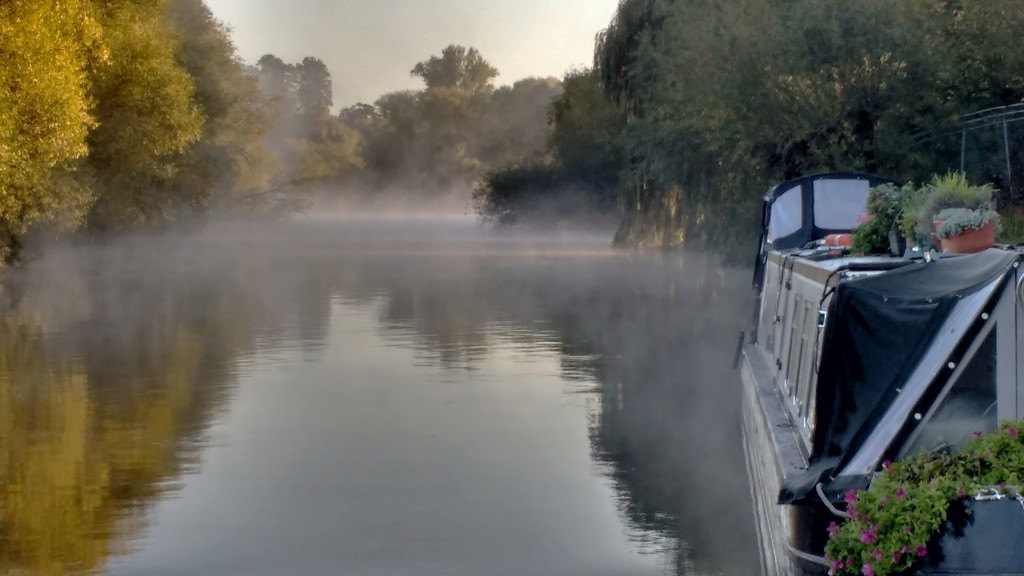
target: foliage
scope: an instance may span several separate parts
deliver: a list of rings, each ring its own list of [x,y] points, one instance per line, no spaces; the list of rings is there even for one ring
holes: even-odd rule
[[[547,119],[552,104],[563,94],[564,86],[562,81],[554,77],[522,79],[509,86],[501,86],[493,91],[476,122],[467,131],[469,146],[479,160],[482,169],[492,169],[499,166],[539,161],[548,153],[548,140],[552,137],[552,127]]]
[[[935,175],[929,183],[922,188],[926,198],[921,204],[917,212],[917,233],[928,234],[933,231],[933,223],[938,213],[949,208],[963,208],[975,210],[988,210],[992,208],[996,190],[991,184],[975,185],[970,183],[965,175],[954,172],[950,172],[944,175]]]
[[[995,486],[1005,494],[1018,495],[1024,472],[1024,444],[1020,436],[1024,423],[1002,423],[998,431],[984,435],[979,432],[957,453],[921,453],[891,464],[886,462],[867,491],[848,491],[846,498],[850,519],[830,526],[826,555],[831,565],[831,574],[871,574],[879,576],[910,568],[928,552],[927,545],[946,524],[950,504]]]
[[[944,175],[934,175],[928,184],[918,187],[911,182],[898,187],[890,183],[869,190],[867,209],[871,219],[855,228],[852,249],[855,253],[887,253],[889,249],[888,233],[892,230],[898,230],[908,238],[914,238],[917,233],[927,238],[933,230],[933,220],[944,220],[942,215],[953,207],[960,210],[947,213],[956,217],[945,235],[939,234],[939,239],[958,234],[961,229],[979,227],[996,215],[993,211],[984,209],[992,204],[995,190],[991,184],[973,185],[961,174],[950,172]]]
[[[440,56],[431,56],[427,61],[418,62],[411,71],[411,75],[421,77],[428,89],[451,88],[469,92],[486,92],[493,89],[492,81],[498,75],[498,71],[482,58],[478,50],[452,44],[443,49]]]
[[[501,226],[513,226],[528,223],[540,224],[569,217],[574,211],[578,217],[616,212],[618,172],[620,161],[616,135],[621,128],[615,107],[604,98],[595,73],[591,70],[575,70],[567,73],[561,84],[563,90],[548,106],[552,124],[547,147],[548,156],[538,161],[527,158],[522,163],[488,172],[477,185],[473,194],[474,210],[484,221]]]
[[[325,183],[334,184],[354,174],[364,166],[360,133],[330,114],[332,99],[332,82],[326,65],[317,58],[307,57],[297,64],[290,64],[271,54],[260,57],[256,69],[258,84],[271,105],[273,120],[266,143],[275,168],[267,185],[242,196],[248,210],[259,212],[295,211],[308,207],[313,193]]]
[[[1000,224],[997,237],[998,242],[1003,244],[1016,245],[1024,242],[1024,207],[1018,207],[1018,208],[1008,211],[1000,215]]]
[[[86,137],[95,124],[89,90],[89,68],[92,63],[102,63],[107,57],[100,24],[92,2],[85,0],[46,1],[14,0],[0,4],[0,87],[0,151],[0,262],[10,262],[17,258],[22,236],[33,223],[51,220],[68,227],[77,226],[92,199],[92,192],[77,186],[61,186],[68,180],[63,173],[74,170],[76,161],[88,153]]]
[[[994,221],[998,222],[998,215],[995,211],[965,208],[948,208],[936,214],[936,219],[942,221],[942,224],[936,232],[937,238],[942,239],[959,236],[968,230],[978,229],[990,222]]]
[[[412,68],[412,74],[424,80],[423,90],[387,93],[371,104],[360,103],[340,111],[338,120],[361,135],[361,154],[366,159],[362,179],[374,189],[413,189],[426,197],[468,191],[476,180],[489,171],[504,167],[542,162],[550,132],[546,113],[552,101],[561,91],[561,82],[554,78],[528,78],[495,89],[492,83],[498,73],[475,48],[452,45]]]
[[[912,185],[899,186],[887,183],[870,189],[867,201],[867,210],[871,220],[861,223],[854,231],[853,242],[851,248],[854,253],[868,254],[889,252],[889,242],[888,235],[890,231],[896,229],[904,210],[907,199],[914,195],[914,189]]]
[[[88,165],[92,173],[97,199],[89,214],[89,225],[96,229],[124,228],[162,221],[175,202],[175,198],[161,189],[178,173],[180,156],[201,137],[204,119],[195,105],[193,80],[176,60],[177,39],[166,18],[163,2],[126,2],[106,12],[100,20],[110,52],[110,59],[96,66],[90,90],[95,101],[96,128],[90,133]]]
[[[275,164],[264,142],[272,122],[270,107],[258,89],[257,78],[246,70],[236,56],[226,27],[215,19],[203,0],[170,0],[167,9],[168,19],[180,38],[176,58],[180,65],[192,76],[195,86],[194,102],[205,119],[201,139],[189,146],[179,160],[181,167],[164,191],[177,199],[174,208],[165,215],[166,219],[197,216],[212,205],[223,212],[235,210],[268,186],[273,175]]]
[[[569,70],[562,81],[563,91],[550,105],[551,136],[549,142],[551,155],[566,177],[582,188],[589,190],[597,203],[611,205],[617,201],[617,190],[619,171],[622,164],[622,155],[617,136],[622,128],[617,108],[605,99],[596,73],[593,69]]]
[[[902,212],[899,219],[899,227],[905,238],[915,238],[919,232],[917,230],[919,222],[918,215],[922,212],[929,197],[928,189],[925,187],[915,187],[912,183],[908,183],[905,187],[907,194],[904,199]]]
[[[982,3],[866,0],[773,2],[766,0],[732,0],[712,3],[677,0],[624,0],[596,44],[595,63],[606,93],[618,106],[625,127],[618,138],[623,151],[621,191],[628,211],[619,239],[633,245],[657,236],[721,247],[721,235],[756,221],[758,199],[769,185],[791,177],[832,170],[875,172],[899,181],[919,180],[946,164],[950,151],[920,141],[919,134],[948,124],[969,111],[1019,102],[1024,96],[1024,77],[1018,72],[1021,61],[1014,31],[1024,26],[1024,15],[1012,0],[998,0]]]
[[[555,191],[559,184],[555,171],[550,166],[534,165],[509,167],[489,173],[486,177],[475,189],[472,197],[475,211],[487,222],[503,227],[514,227],[522,223],[524,218],[536,213],[541,200]]]

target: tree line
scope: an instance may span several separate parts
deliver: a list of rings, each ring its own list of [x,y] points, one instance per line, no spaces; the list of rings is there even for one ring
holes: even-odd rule
[[[596,39],[593,68],[569,71],[564,78],[532,78],[495,88],[498,71],[474,48],[451,45],[408,70],[423,82],[423,89],[396,92],[334,112],[330,72],[318,57],[291,64],[269,54],[250,67],[239,59],[226,28],[213,17],[203,0],[11,0],[0,9],[0,168],[0,260],[14,263],[31,236],[80,231],[91,234],[199,222],[210,214],[270,214],[308,207],[313,200],[344,196],[417,198],[421,206],[473,190],[474,207],[486,221],[512,226],[566,216],[583,208],[624,213],[615,241],[623,245],[744,246],[756,232],[759,197],[770,183],[824,169],[869,171],[900,180],[923,180],[931,173],[948,169],[959,152],[947,141],[922,139],[922,134],[954,123],[965,113],[1024,100],[1024,53],[1016,48],[1017,33],[1024,29],[1024,11],[1013,0],[911,0],[895,3],[879,0],[622,0],[608,27]],[[999,174],[974,174],[971,179],[992,180],[1013,196]]]
[[[13,0],[0,6],[0,81],[6,88],[0,94],[0,256],[5,264],[18,260],[27,235],[84,229],[99,232],[193,219],[216,200],[245,196],[260,188],[269,176],[263,137],[270,122],[267,103],[236,56],[225,27],[214,19],[202,0]]]
[[[850,170],[877,173],[895,179],[920,181],[949,167],[950,151],[937,143],[921,142],[920,134],[955,122],[962,114],[1024,100],[1024,56],[1015,39],[1024,28],[1024,10],[1014,1],[920,0],[889,2],[882,0],[734,0],[713,3],[693,0],[623,0],[610,26],[598,38],[594,60],[606,94],[617,104],[626,124],[619,140],[628,162],[623,165],[621,188],[628,212],[617,238],[622,243],[687,241],[702,246],[744,245],[757,228],[756,217],[761,194],[772,183],[817,171]]]
[[[586,188],[600,197],[612,186],[625,214],[615,240],[622,245],[689,245],[703,247],[749,247],[757,230],[760,198],[768,186],[794,176],[829,170],[867,171],[896,179],[920,181],[958,165],[959,140],[936,141],[922,136],[956,123],[963,114],[1024,101],[1024,54],[1016,41],[1024,27],[1024,9],[1015,0],[910,0],[903,2],[873,0],[622,0],[610,23],[596,38],[593,74],[602,94],[615,110],[610,119],[608,109],[595,103],[577,111],[584,119],[554,115],[554,166],[573,165],[573,158],[598,142],[606,143],[606,185]],[[537,188],[512,168],[491,175],[487,207],[500,218],[503,198],[530,198]],[[968,173],[973,180],[994,181],[1004,189],[1004,202],[1013,193],[998,167],[991,173]],[[569,128],[590,127],[591,136],[563,146],[556,137]]]
[[[267,215],[307,208],[313,201],[360,191],[369,197],[384,189],[401,190],[428,203],[455,188],[467,197],[473,181],[489,169],[545,155],[548,130],[546,108],[562,88],[556,78],[532,78],[495,88],[496,71],[476,49],[453,45],[411,67],[410,73],[424,82],[423,90],[387,93],[372,104],[356,104],[333,114],[331,74],[323,61],[312,56],[291,64],[269,53],[250,67],[239,58],[226,27],[215,19],[203,0],[11,0],[0,5],[0,96],[0,262],[17,262],[32,239],[68,233],[99,234],[200,223],[211,215]]]

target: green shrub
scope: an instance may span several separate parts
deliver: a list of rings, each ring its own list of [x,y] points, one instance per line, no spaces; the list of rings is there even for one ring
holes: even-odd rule
[[[895,229],[904,211],[904,205],[908,197],[912,196],[915,192],[912,185],[897,186],[888,182],[870,189],[866,207],[871,219],[857,226],[854,233],[851,249],[854,253],[887,253],[889,249],[889,242],[888,235],[889,231]]]
[[[1000,214],[998,235],[997,239],[999,243],[1013,245],[1024,243],[1024,208],[1019,208]]]

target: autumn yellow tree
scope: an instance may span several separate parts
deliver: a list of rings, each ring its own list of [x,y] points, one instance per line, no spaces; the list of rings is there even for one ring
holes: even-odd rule
[[[91,112],[90,79],[87,70],[89,64],[103,62],[108,56],[101,41],[101,26],[90,0],[11,0],[0,4],[0,86],[4,87],[0,92],[0,260],[9,261],[17,257],[22,235],[32,223],[56,218],[66,225],[75,225],[88,207],[92,195],[80,187],[60,185],[54,171],[74,169],[74,161],[88,154],[86,139],[95,122]]]

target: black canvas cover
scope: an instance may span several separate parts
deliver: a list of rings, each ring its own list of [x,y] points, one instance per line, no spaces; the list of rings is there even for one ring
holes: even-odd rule
[[[949,257],[930,263],[922,261],[880,275],[843,281],[837,287],[829,308],[829,321],[822,339],[822,357],[819,369],[816,405],[816,423],[808,473],[798,478],[788,479],[780,495],[780,503],[796,502],[811,493],[818,482],[827,482],[833,471],[857,450],[896,397],[898,388],[903,385],[922,357],[957,301],[1005,274],[1017,259],[1017,253],[991,249],[977,254]],[[832,486],[829,492],[834,493],[847,487]]]

